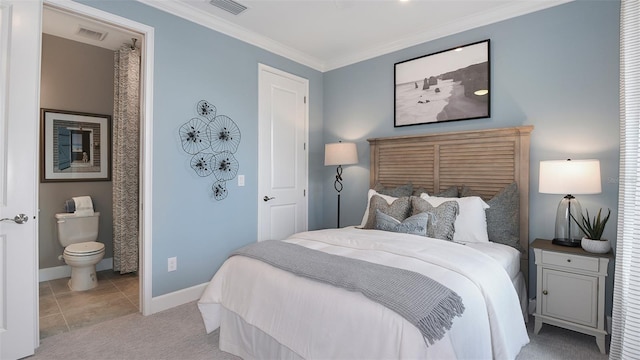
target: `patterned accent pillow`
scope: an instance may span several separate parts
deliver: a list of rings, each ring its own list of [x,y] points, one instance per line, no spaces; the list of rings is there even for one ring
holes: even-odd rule
[[[402,222],[390,216],[383,213],[378,209],[376,209],[376,218],[375,229],[393,232],[404,233],[423,236],[427,236],[427,231],[428,213],[420,213],[407,218]]]
[[[367,196],[367,202],[362,220],[360,225],[359,228],[364,228],[367,223],[369,219],[369,211],[371,199],[374,195],[377,195],[381,197],[386,200],[388,204],[392,204],[391,203],[398,198],[390,196],[389,196],[377,193],[374,189],[369,189]]]
[[[419,197],[412,196],[410,199],[412,211],[412,216],[421,213],[428,213],[427,232],[427,236],[433,238],[451,241],[452,242],[455,230],[455,221],[459,211],[459,206],[457,202],[453,201],[444,202],[436,207],[432,206],[429,202]]]
[[[457,197],[459,196],[458,191],[459,193],[458,186],[454,185],[436,195],[432,195],[434,196],[443,197]],[[413,196],[418,196],[418,197],[423,193],[428,193],[427,189],[420,187],[422,188],[418,188],[413,191]]]
[[[409,216],[410,208],[409,197],[402,197],[395,200],[390,204],[382,197],[377,195],[373,195],[370,200],[368,220],[363,227],[365,229],[375,229],[376,210],[379,210],[383,213],[401,221],[405,220]]]
[[[373,189],[377,192],[381,194],[398,198],[400,197],[411,196],[413,192],[413,183],[407,183],[407,184],[395,187],[385,187],[379,182],[375,184]]]
[[[489,240],[494,242],[499,243],[513,247],[522,252],[524,251],[520,244],[519,213],[519,193],[517,183],[513,182],[504,188],[490,199],[486,203],[491,207],[485,210],[486,214],[487,229]],[[469,187],[463,186],[460,196],[472,196],[476,195]]]
[[[489,205],[484,202],[481,198],[476,196],[461,198],[452,198],[429,196],[422,193],[421,198],[427,200],[432,206],[437,206],[446,201],[454,201],[458,203],[459,207],[459,212],[455,222],[455,231],[453,241],[462,243],[473,242],[489,242],[486,219],[485,209],[489,208]]]

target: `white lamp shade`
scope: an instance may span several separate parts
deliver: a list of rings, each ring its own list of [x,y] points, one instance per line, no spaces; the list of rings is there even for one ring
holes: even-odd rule
[[[325,159],[324,164],[325,166],[334,165],[349,165],[358,163],[357,149],[355,143],[344,143],[341,142],[337,143],[331,143],[325,145]]]
[[[599,160],[588,159],[590,160],[562,160],[540,161],[539,184],[539,192],[551,194],[594,194],[601,193],[601,181],[600,164]]]

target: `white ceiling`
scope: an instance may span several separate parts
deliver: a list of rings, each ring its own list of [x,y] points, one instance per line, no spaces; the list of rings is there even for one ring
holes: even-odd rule
[[[573,0],[322,0],[235,0],[249,9],[238,15],[234,15],[211,5],[208,0],[136,0],[146,4],[184,18],[306,65],[320,71],[327,71],[442,37],[510,18],[565,3]],[[43,32],[103,47],[115,49],[125,42],[131,42],[131,37],[138,35],[102,24],[74,17],[65,17],[57,10],[45,10]],[[81,22],[91,29],[99,30],[103,28],[109,33],[102,43],[80,38],[76,33]]]

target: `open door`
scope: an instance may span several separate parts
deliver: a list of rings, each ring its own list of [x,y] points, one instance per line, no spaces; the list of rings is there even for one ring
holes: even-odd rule
[[[0,220],[0,327],[0,359],[15,359],[30,356],[38,345],[37,241],[38,143],[41,25],[42,1],[0,0]]]

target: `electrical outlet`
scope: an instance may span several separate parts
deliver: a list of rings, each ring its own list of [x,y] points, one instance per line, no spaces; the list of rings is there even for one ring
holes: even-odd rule
[[[172,258],[168,258],[168,272],[176,271],[177,269],[177,257],[170,257]]]

